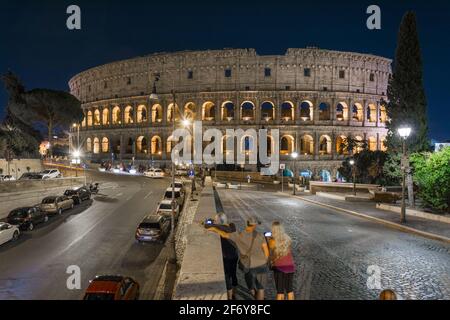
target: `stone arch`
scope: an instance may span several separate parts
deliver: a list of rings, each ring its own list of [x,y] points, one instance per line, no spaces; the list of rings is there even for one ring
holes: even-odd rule
[[[377,116],[377,106],[375,104],[371,103],[370,102],[367,108],[367,120],[370,122],[376,122]]]
[[[196,106],[193,102],[189,102],[185,104],[184,109],[184,119],[190,120],[193,121],[196,119]]]
[[[225,121],[225,120],[230,121],[235,119],[235,108],[234,104],[230,101],[227,101],[223,103],[221,108],[222,120]]]
[[[135,142],[133,138],[131,136],[127,141],[125,153],[127,154],[131,154],[133,153],[134,145],[135,147]]]
[[[282,103],[281,108],[281,118],[285,121],[293,121],[295,117],[295,112],[294,105],[293,103],[289,101],[286,101]]]
[[[160,104],[156,104],[152,106],[152,122],[155,123],[161,123],[163,120],[163,109],[161,105]]]
[[[87,114],[87,126],[92,126],[93,124],[93,114],[91,110],[89,110]]]
[[[100,111],[99,109],[95,109],[94,114],[93,120],[94,126],[99,126],[101,124],[100,117]]]
[[[341,135],[336,138],[336,153],[341,155],[346,154],[348,154],[348,148],[346,144],[347,137],[343,135]]]
[[[260,109],[261,107],[261,120],[267,120],[265,121],[274,120],[275,118],[275,108],[273,103],[269,101],[265,101],[261,104]]]
[[[216,108],[214,103],[210,101],[208,101],[204,103],[202,107],[202,120],[207,121],[214,121],[215,119],[215,112]]]
[[[387,114],[386,107],[383,105],[381,105],[380,108],[380,123],[386,123],[387,121]]]
[[[99,138],[95,137],[93,141],[93,153],[96,154],[100,153],[100,143]]]
[[[280,154],[283,155],[288,155],[294,152],[295,148],[295,140],[293,136],[289,135],[283,135],[280,140]]]
[[[341,121],[349,120],[348,119],[348,105],[344,102],[339,102],[336,106],[336,120]]]
[[[363,106],[359,103],[354,103],[353,107],[352,108],[352,119],[353,121],[362,122],[363,120]]]
[[[364,141],[363,137],[359,136],[361,135],[356,135],[354,138],[354,139],[356,143],[354,153],[358,153],[362,151],[363,151],[363,149],[362,145]]]
[[[173,105],[174,106],[173,102],[168,105],[167,112],[167,120],[168,122],[172,122],[173,120],[173,115],[175,120],[176,121],[180,121],[180,116],[179,107],[176,103],[174,109]]]
[[[83,127],[86,127],[87,119],[85,114],[81,123],[82,128]]]
[[[121,153],[121,139],[119,137],[115,137],[117,138],[112,139],[111,148],[112,146],[112,153],[119,154]]]
[[[381,137],[380,142],[380,150],[386,152],[387,150],[387,146],[386,144],[387,140],[386,142],[386,137]]]
[[[102,112],[102,124],[105,125],[109,125],[109,108],[107,107],[105,107]]]
[[[172,151],[173,146],[178,142],[176,141],[175,141],[173,136],[172,135],[167,138],[166,147],[166,153],[171,153]]]
[[[268,135],[267,136],[267,144],[266,142],[267,150],[267,156],[271,156],[275,148],[275,142],[272,136]]]
[[[325,121],[330,120],[330,116],[331,116],[330,112],[330,108],[329,104],[323,102],[319,104],[319,120],[321,121]]]
[[[139,105],[137,109],[137,113],[136,118],[137,123],[147,122],[148,120],[148,116],[147,107],[144,105]]]
[[[119,106],[115,106],[112,111],[112,124],[121,124],[121,108]]]
[[[302,121],[312,121],[313,119],[313,104],[312,102],[308,100],[303,100],[305,101],[300,102],[299,106],[300,110],[300,119],[302,119]]]
[[[142,153],[147,154],[148,152],[148,144],[147,140],[145,136],[139,136],[136,140],[136,153]]]
[[[321,135],[319,139],[319,154],[322,155],[328,155],[332,153],[332,141],[329,135]]]
[[[129,106],[125,107],[124,114],[124,124],[133,124],[134,122],[134,110],[132,106],[128,105]]]
[[[152,137],[151,142],[151,151],[152,155],[161,155],[162,153],[162,141],[160,137],[161,136],[156,135]]]
[[[370,136],[367,141],[368,143],[368,147],[370,151],[376,151],[377,149],[377,141],[376,137]]]
[[[91,151],[92,153],[92,140],[91,138],[87,138],[86,141],[86,152],[90,153]]]
[[[249,101],[244,101],[241,105],[241,119],[245,121],[251,121],[255,120],[255,106],[253,102]]]
[[[109,139],[107,137],[103,137],[102,139],[101,148],[102,153],[108,153],[109,151]]]
[[[314,141],[312,136],[307,134],[306,134],[302,136],[300,140],[300,153],[304,155],[313,155],[314,153]]]
[[[242,137],[241,144],[242,149],[240,151],[246,154],[251,151],[252,151],[255,143],[257,143],[257,141],[254,141],[253,137],[249,135],[246,135]]]

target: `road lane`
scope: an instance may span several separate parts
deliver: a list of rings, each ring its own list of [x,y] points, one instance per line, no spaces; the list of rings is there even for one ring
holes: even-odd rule
[[[380,289],[368,287],[368,279],[370,287],[377,287],[376,282],[370,282],[368,266],[381,271],[381,288],[393,288],[403,299],[450,299],[450,246],[446,244],[387,228],[379,224],[318,206],[296,199],[268,192],[229,190],[220,190],[219,192],[225,212],[235,224],[243,229],[245,219],[251,215],[259,217],[263,224],[258,228],[262,232],[270,229],[271,222],[275,220],[281,221],[292,238],[294,255],[298,269],[295,278],[295,290],[297,298],[304,299],[376,299]],[[267,297],[273,298],[275,294],[271,274]]]
[[[90,280],[97,274],[123,274],[133,277],[143,285],[148,278],[160,275],[149,275],[145,271],[158,256],[163,246],[154,244],[140,245],[135,242],[134,235],[136,227],[145,215],[155,210],[157,205],[169,183],[167,179],[155,180],[146,178],[94,173],[92,179],[100,182],[100,194],[94,197],[93,203],[85,203],[72,211],[64,213],[63,216],[53,217],[47,224],[41,225],[32,232],[25,232],[20,240],[0,247],[0,299],[80,299]],[[66,288],[67,277],[66,270],[69,265],[78,265],[81,269],[82,289],[73,291]]]

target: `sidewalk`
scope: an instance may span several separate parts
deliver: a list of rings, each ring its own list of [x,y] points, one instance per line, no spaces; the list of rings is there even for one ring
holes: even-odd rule
[[[450,243],[450,229],[449,224],[424,219],[412,216],[406,216],[406,223],[400,225],[400,218],[398,214],[376,208],[376,203],[372,202],[351,202],[340,200],[327,198],[316,195],[302,193],[295,196],[299,199],[319,205],[325,206],[335,210],[350,214],[374,221],[407,232],[415,233],[426,237]],[[278,193],[293,197],[292,192],[285,191],[284,193]]]

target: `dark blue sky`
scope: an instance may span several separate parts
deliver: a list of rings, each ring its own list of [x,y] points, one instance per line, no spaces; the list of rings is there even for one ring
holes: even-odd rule
[[[448,88],[450,71],[450,1],[424,1],[382,0],[338,1],[320,0],[312,1],[292,0],[262,1],[232,0],[188,1],[136,1],[95,0],[87,1],[76,0],[68,1],[1,1],[0,3],[0,73],[10,69],[19,75],[28,89],[40,87],[68,90],[67,82],[75,74],[90,67],[116,60],[162,51],[233,48],[255,48],[259,54],[282,54],[290,47],[317,46],[321,48],[371,53],[394,58],[398,27],[402,16],[406,10],[416,10],[423,54],[430,130],[430,139],[450,139],[450,97]],[[82,10],[82,31],[69,31],[66,27],[66,8],[71,4],[78,4]],[[366,8],[371,4],[378,4],[382,11],[382,31],[371,31],[366,28]],[[0,86],[0,109],[6,105],[6,96],[3,86]]]

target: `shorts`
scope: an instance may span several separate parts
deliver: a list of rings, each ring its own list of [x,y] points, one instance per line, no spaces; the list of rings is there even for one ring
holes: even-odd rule
[[[294,273],[286,273],[279,271],[275,269],[274,272],[274,277],[276,289],[278,294],[283,294],[293,292],[293,283]]]
[[[231,290],[238,285],[237,275],[237,268],[238,258],[231,259],[225,258],[223,260],[224,265],[224,269],[226,285],[227,290]]]
[[[264,290],[267,280],[267,276],[268,268],[264,266],[262,267],[250,269],[249,270],[245,275],[245,279],[247,286],[249,290]]]

